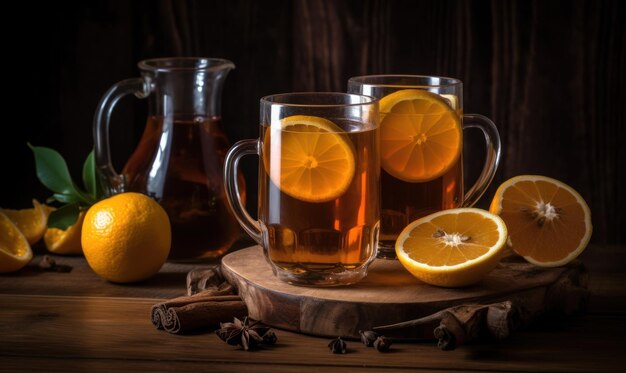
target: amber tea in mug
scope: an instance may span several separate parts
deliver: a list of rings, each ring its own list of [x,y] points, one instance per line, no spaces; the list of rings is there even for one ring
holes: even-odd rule
[[[294,93],[264,97],[261,102],[260,136],[258,140],[245,140],[232,147],[227,156],[225,174],[226,189],[236,216],[246,231],[262,245],[266,256],[278,278],[293,284],[323,286],[352,284],[367,275],[367,267],[376,255],[379,224],[379,177],[380,171],[378,148],[377,102],[371,97],[338,93]],[[259,194],[258,221],[252,220],[240,204],[235,184],[235,166],[243,154],[259,154]]]
[[[482,195],[493,178],[499,161],[500,143],[498,132],[493,122],[483,116],[472,114],[463,114],[462,83],[458,79],[439,77],[399,75],[376,75],[350,78],[347,89],[350,93],[370,95],[380,99],[381,181],[381,227],[379,247],[379,258],[395,258],[395,239],[410,222],[437,211],[464,206],[472,206]],[[472,127],[481,129],[485,136],[487,147],[487,157],[481,174],[475,184],[465,193],[463,182],[463,130]]]

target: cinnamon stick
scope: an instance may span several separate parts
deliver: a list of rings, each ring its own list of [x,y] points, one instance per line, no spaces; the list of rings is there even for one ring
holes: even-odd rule
[[[177,334],[181,334],[198,329],[218,326],[222,322],[226,322],[230,320],[234,317],[242,317],[247,315],[247,309],[244,303],[238,295],[226,295],[220,296],[206,295],[199,293],[190,297],[186,297],[176,298],[170,301],[154,305],[151,310],[153,323],[157,329],[162,329],[170,333]],[[194,298],[192,301],[187,298]]]
[[[562,274],[558,280],[547,288],[532,288],[518,294],[506,296],[489,304],[465,304],[447,308],[433,314],[416,319],[390,325],[377,326],[372,329],[379,332],[406,329],[433,330],[434,337],[438,340],[438,346],[443,350],[451,350],[464,344],[486,339],[500,340],[509,336],[517,329],[529,325],[537,318],[550,313],[563,313],[567,315],[584,310],[590,293],[587,288],[587,275],[583,265],[578,260],[568,264],[568,270]]]
[[[216,267],[200,271],[192,271],[188,276],[188,292],[194,295],[183,296],[161,303],[155,304],[151,310],[151,319],[156,328],[175,334],[182,334],[193,330],[219,326],[220,323],[229,321],[236,317],[241,318],[247,315],[247,306],[235,292],[233,286],[221,278],[220,270]],[[202,285],[197,286],[198,282]]]

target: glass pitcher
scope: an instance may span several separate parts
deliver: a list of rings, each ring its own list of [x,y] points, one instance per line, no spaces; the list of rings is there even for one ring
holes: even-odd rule
[[[229,60],[208,58],[163,58],[139,61],[141,77],[124,80],[111,87],[102,98],[94,118],[94,137],[97,168],[107,195],[129,191],[140,192],[151,196],[161,204],[169,215],[172,231],[172,244],[169,260],[192,260],[218,257],[225,253],[239,236],[240,229],[228,206],[224,191],[222,174],[225,154],[230,145],[220,123],[221,115],[220,110],[223,81],[235,65]],[[108,133],[112,110],[121,97],[129,94],[148,99],[149,111],[145,129],[137,147],[119,175],[112,166]],[[245,190],[244,181],[241,176],[238,180],[241,190]]]

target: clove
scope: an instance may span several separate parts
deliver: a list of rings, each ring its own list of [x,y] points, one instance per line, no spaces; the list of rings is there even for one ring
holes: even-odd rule
[[[377,337],[373,344],[373,346],[377,351],[382,352],[388,352],[392,344],[392,340],[391,339],[384,336],[380,336],[378,337]]]
[[[367,331],[359,331],[360,336],[361,338],[361,342],[367,347],[374,347],[374,343],[380,336],[381,335],[373,331]]]

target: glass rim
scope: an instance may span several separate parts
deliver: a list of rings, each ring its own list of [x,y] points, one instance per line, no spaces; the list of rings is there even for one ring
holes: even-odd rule
[[[367,95],[339,92],[291,92],[289,93],[282,93],[267,95],[260,99],[261,104],[268,105],[272,105],[288,107],[311,108],[331,108],[352,107],[368,105],[377,103],[378,99],[375,97]],[[305,97],[307,96],[326,97],[330,99],[332,97],[359,97],[362,102],[332,103],[317,103],[303,102],[301,103],[284,100],[284,98],[291,97]]]
[[[226,68],[234,69],[235,67],[234,63],[229,60],[221,58],[195,57],[165,57],[161,58],[146,59],[141,61],[137,64],[140,69],[145,71],[160,72],[187,71],[217,71]]]
[[[376,87],[416,88],[428,88],[451,87],[463,85],[460,79],[445,76],[427,75],[397,74],[376,74],[374,75],[369,75],[355,76],[348,79],[348,83],[356,83],[369,86]],[[416,81],[423,80],[429,80],[436,79],[441,81],[441,84],[437,84],[419,83],[415,84],[405,83],[394,83],[393,80],[401,80],[399,79],[416,80]],[[378,82],[377,79],[383,80],[388,78],[390,82]]]

